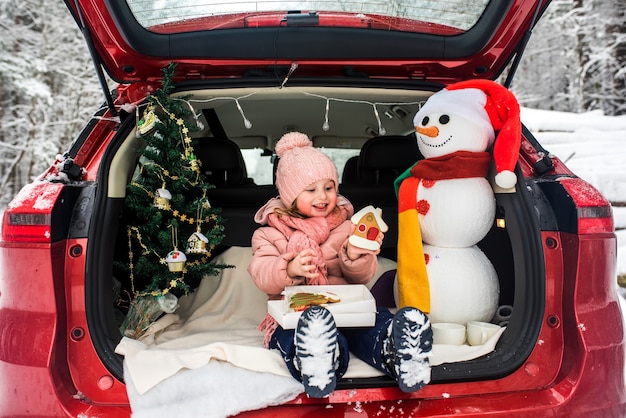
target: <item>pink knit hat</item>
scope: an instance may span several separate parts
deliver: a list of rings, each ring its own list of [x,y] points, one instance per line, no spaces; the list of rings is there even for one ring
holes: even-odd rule
[[[324,153],[313,147],[312,143],[305,134],[298,132],[291,132],[282,136],[276,145],[275,150],[279,160],[276,173],[276,185],[283,204],[287,207],[291,206],[300,193],[308,186],[320,180],[327,179],[334,180],[336,190],[338,186],[338,177],[337,170],[334,164]]]

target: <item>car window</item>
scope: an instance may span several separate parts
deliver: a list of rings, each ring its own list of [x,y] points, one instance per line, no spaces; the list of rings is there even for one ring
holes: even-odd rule
[[[254,149],[241,149],[246,167],[247,174],[253,181],[256,185],[267,185],[273,183],[273,160],[271,155],[265,155],[261,149],[256,148]]]
[[[248,176],[253,179],[254,183],[258,185],[267,185],[273,183],[273,158],[264,154],[261,149],[243,149],[242,153],[246,166]],[[350,157],[358,155],[359,149],[343,149],[321,148],[321,151],[325,153],[334,163],[337,168],[339,180],[343,174],[344,168],[347,161]]]
[[[128,4],[137,21],[144,27],[156,32],[169,33],[194,30],[193,22],[202,23],[202,28],[223,29],[238,27],[249,27],[293,25],[363,27],[373,29],[434,33],[454,35],[469,30],[478,20],[490,0],[370,0],[346,1],[324,0],[311,2],[307,1],[284,1],[268,0],[254,1],[178,0],[174,1],[128,0]]]

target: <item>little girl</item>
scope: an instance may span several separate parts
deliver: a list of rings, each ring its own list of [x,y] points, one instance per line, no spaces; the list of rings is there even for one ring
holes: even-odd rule
[[[275,181],[280,196],[269,200],[255,215],[255,221],[264,226],[257,229],[252,238],[253,258],[247,268],[258,288],[277,299],[286,286],[364,284],[371,280],[377,270],[377,251],[358,248],[347,242],[355,227],[350,220],[354,210],[351,203],[338,193],[338,174],[333,162],[322,152],[314,148],[306,135],[293,131],[283,136],[276,145],[276,152],[279,158]],[[324,307],[314,306],[303,311],[295,330],[285,330],[268,314],[259,328],[265,331],[265,346],[280,351],[291,374],[304,385],[306,393],[311,397],[325,397],[335,389],[336,383],[346,372],[349,360],[349,352],[396,380],[403,391],[410,392],[418,390],[430,381],[429,359],[432,346],[432,331],[427,317],[416,308],[403,308],[394,315],[386,308],[379,308],[374,326],[337,329],[332,314]],[[380,233],[376,241],[381,242],[384,234]]]

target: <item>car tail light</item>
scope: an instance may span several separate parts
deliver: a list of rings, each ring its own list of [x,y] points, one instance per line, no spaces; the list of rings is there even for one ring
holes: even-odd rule
[[[3,240],[9,242],[50,242],[51,238],[51,227],[50,220],[51,218],[49,214],[29,213],[14,214],[7,211],[4,216],[2,231]]]
[[[559,179],[562,186],[571,197],[575,205],[577,214],[578,234],[585,234],[608,233],[614,232],[614,223],[611,204],[600,192],[591,185],[583,180],[578,178]]]
[[[2,241],[9,242],[48,243],[52,242],[52,212],[57,199],[63,188],[62,184],[46,183],[34,183],[24,187],[16,197],[9,204],[6,209],[4,214],[2,228]]]

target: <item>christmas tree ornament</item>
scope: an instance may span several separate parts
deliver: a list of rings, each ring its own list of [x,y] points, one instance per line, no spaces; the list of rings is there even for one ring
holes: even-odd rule
[[[191,235],[187,241],[187,253],[194,254],[203,254],[207,253],[206,247],[209,241],[207,237],[201,232],[201,225],[203,221],[202,219],[203,213],[203,209],[209,209],[210,207],[206,198],[206,190],[203,196],[198,202],[197,209],[197,218],[196,222],[197,226],[197,230]]]
[[[184,268],[187,258],[185,254],[181,251],[175,248],[175,249],[169,252],[166,258],[167,265],[170,272],[183,272]]]
[[[203,254],[207,253],[206,246],[208,242],[208,238],[203,234],[201,233],[199,227],[198,230],[191,235],[187,241],[187,247],[186,252],[190,254]]]
[[[161,188],[157,189],[154,195],[154,201],[153,203],[155,207],[161,210],[170,210],[170,203],[172,196],[170,192],[165,188],[165,183]]]
[[[159,119],[156,115],[152,106],[149,106],[144,112],[143,116],[137,120],[137,136],[141,137],[146,135],[153,131],[157,123],[161,121]]]
[[[192,150],[189,155],[188,159],[191,169],[195,172],[199,173],[200,171],[201,161],[197,159],[195,155]]]
[[[180,272],[184,271],[185,264],[187,260],[185,253],[177,249],[178,243],[178,226],[176,221],[172,219],[172,223],[170,225],[171,230],[172,242],[174,249],[168,253],[166,257],[166,261],[168,268],[170,272]]]
[[[174,313],[179,305],[178,298],[171,293],[167,293],[159,297],[157,297],[157,301],[160,308],[164,313]]]

